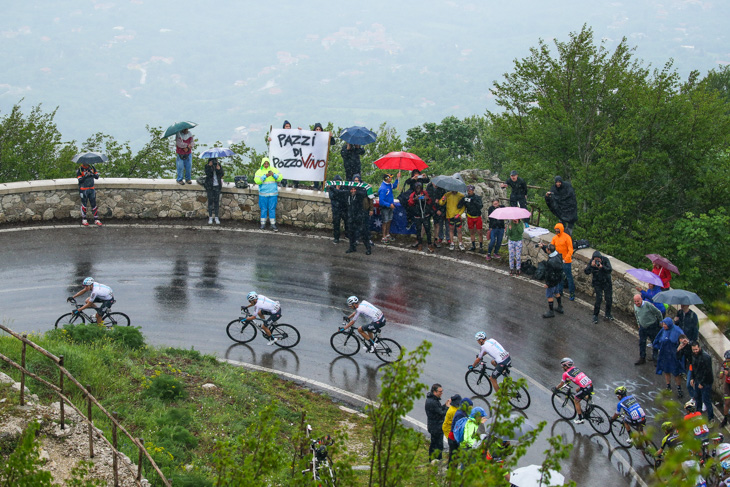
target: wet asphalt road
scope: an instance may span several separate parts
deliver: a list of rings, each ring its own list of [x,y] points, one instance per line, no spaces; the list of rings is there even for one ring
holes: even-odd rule
[[[277,234],[259,232],[251,226],[230,224],[222,230],[192,226],[136,226],[119,222],[98,229],[61,225],[54,228],[34,227],[16,231],[0,230],[3,253],[0,277],[0,320],[16,331],[49,330],[58,316],[71,310],[65,298],[80,289],[81,279],[90,275],[113,288],[117,302],[113,309],[127,313],[152,344],[189,348],[314,379],[369,398],[376,398],[381,364],[375,356],[360,354],[351,358],[339,357],[330,347],[329,338],[339,325],[347,296],[355,294],[383,309],[389,322],[383,333],[409,349],[426,339],[434,344],[421,381],[444,385],[444,399],[455,393],[468,395],[463,376],[478,348],[473,334],[482,329],[502,343],[512,356],[516,375],[528,378],[533,403],[525,413],[531,422],[548,421],[546,432],[561,435],[576,446],[562,473],[582,485],[640,485],[628,471],[632,466],[641,477],[649,473],[639,452],[615,449],[615,440],[595,434],[589,426],[560,421],[551,406],[548,388],[560,382],[560,357],[569,356],[594,380],[598,403],[611,413],[615,407],[614,387],[625,384],[648,406],[661,385],[651,366],[635,367],[637,337],[609,323],[590,324],[592,309],[577,302],[565,302],[566,314],[548,321],[539,317],[546,308],[543,288],[530,281],[509,277],[502,266],[484,266],[482,258],[442,249],[435,257],[403,249],[376,247],[372,256],[366,256],[361,245],[355,254],[345,254],[346,244],[333,245],[325,233],[309,237],[283,231]],[[250,289],[282,302],[282,322],[294,324],[303,335],[300,344],[291,351],[268,346],[260,336],[248,345],[233,345],[224,330],[227,323],[239,316],[239,309]],[[545,432],[521,463],[538,463],[546,446]],[[426,423],[422,401],[410,415]]]

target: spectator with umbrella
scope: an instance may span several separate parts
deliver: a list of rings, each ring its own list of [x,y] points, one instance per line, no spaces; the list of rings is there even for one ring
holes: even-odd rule
[[[630,269],[626,272],[640,281],[647,283],[649,289],[645,290],[637,285],[636,289],[644,300],[654,304],[664,317],[666,312],[666,308],[664,304],[660,303],[655,303],[653,300],[654,296],[660,292],[662,283],[661,279],[655,274],[649,271],[642,269]]]
[[[684,395],[681,387],[681,380],[680,375],[683,371],[682,365],[677,356],[677,352],[680,336],[683,334],[680,328],[675,325],[671,318],[665,318],[661,323],[662,327],[652,343],[652,347],[657,350],[656,375],[664,375],[667,390],[671,392],[671,376],[674,376],[675,382],[677,389],[677,395],[680,400]]]
[[[565,227],[565,231],[568,235],[572,236],[574,224],[578,221],[577,212],[577,202],[575,192],[570,182],[564,181],[561,176],[555,176],[552,190],[546,193],[545,198],[548,207]]]
[[[375,133],[364,127],[358,126],[355,126],[344,129],[339,138],[346,142],[341,151],[342,157],[346,175],[346,179],[349,181],[353,180],[354,174],[361,174],[361,162],[360,157],[366,153],[362,146],[375,142],[377,137]]]
[[[208,150],[201,154],[201,158],[208,159],[208,163],[204,166],[205,176],[204,186],[206,190],[208,203],[208,223],[210,226],[215,220],[215,224],[220,224],[219,214],[220,198],[222,187],[224,172],[219,159],[221,158],[236,155],[233,151],[227,148],[214,148]]]
[[[463,200],[466,190],[466,186],[458,172],[452,176],[438,176],[433,179],[432,183],[436,186],[443,188],[446,192],[439,201],[442,211],[445,210],[445,219],[449,226],[449,250],[455,250],[453,238],[455,229],[458,235],[460,250],[465,251],[462,241],[462,216],[464,205]]]
[[[521,255],[523,244],[522,239],[525,228],[525,224],[521,219],[530,217],[530,213],[527,209],[516,207],[498,207],[491,211],[490,218],[497,220],[512,220],[507,225],[510,275],[520,275],[521,271]]]
[[[98,217],[98,210],[95,189],[95,180],[99,178],[99,174],[93,165],[95,163],[108,162],[107,156],[94,152],[88,152],[86,153],[78,154],[71,160],[79,165],[76,172],[76,176],[79,186],[79,193],[81,201],[82,226],[88,226],[89,207],[91,207],[91,212],[96,226],[103,226]]]
[[[278,187],[277,182],[281,180],[281,175],[278,169],[272,166],[268,157],[263,157],[260,169],[256,171],[254,178],[255,183],[259,186],[260,230],[265,230],[267,216],[269,220],[273,231],[278,231],[275,214],[278,200]]]
[[[633,298],[634,306],[634,313],[639,329],[639,345],[640,359],[633,365],[641,365],[646,363],[646,344],[648,338],[653,343],[654,339],[659,331],[662,318],[662,314],[654,305],[649,302],[644,300],[640,294],[636,294]],[[652,361],[656,359],[656,349],[652,348]]]
[[[488,224],[489,228],[488,233],[489,241],[486,258],[487,262],[492,259],[492,253],[494,250],[494,258],[499,259],[501,258],[499,251],[501,247],[505,229],[505,222],[501,219],[492,218],[492,213],[496,210],[503,207],[502,206],[498,198],[493,198],[492,205],[488,208],[489,222]]]
[[[647,254],[646,257],[650,259],[653,265],[652,272],[661,278],[662,284],[661,286],[664,291],[669,290],[672,277],[672,273],[679,275],[680,274],[677,267],[666,258],[658,254]]]
[[[382,240],[383,244],[388,244],[394,240],[390,235],[390,228],[395,209],[395,204],[394,189],[398,187],[401,173],[399,171],[394,182],[391,174],[383,174],[383,181],[380,186],[378,191],[380,211],[382,222]]]
[[[445,219],[444,209],[438,204],[446,193],[444,189],[434,185],[433,181],[430,181],[426,187],[426,191],[431,199],[432,203],[432,213],[434,234],[433,237],[434,245],[437,249],[441,247],[441,242],[445,241],[447,233],[445,229],[448,224]]]
[[[699,337],[699,326],[697,313],[690,309],[690,304],[682,304],[680,307],[674,320],[675,324],[680,327],[687,336],[690,341],[696,341]]]
[[[178,184],[192,184],[191,174],[192,170],[192,153],[194,146],[194,139],[192,133],[188,130],[198,125],[192,122],[187,121],[183,122],[176,122],[168,128],[162,138],[165,138],[175,134],[177,180]]]
[[[430,197],[423,187],[421,183],[417,182],[414,189],[409,198],[408,203],[409,207],[414,209],[413,219],[416,229],[417,243],[416,243],[418,251],[422,251],[422,230],[424,230],[427,238],[428,252],[433,254],[434,250],[432,243],[431,230],[431,216],[433,205]]]

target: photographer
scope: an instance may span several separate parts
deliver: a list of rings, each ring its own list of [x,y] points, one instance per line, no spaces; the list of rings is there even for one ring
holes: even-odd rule
[[[601,254],[599,251],[595,251],[590,262],[589,262],[584,271],[586,275],[592,275],[592,285],[596,294],[592,322],[598,324],[598,317],[604,293],[605,294],[606,306],[605,318],[611,321],[615,318],[611,315],[612,301],[612,275],[611,277],[612,268],[609,259]]]

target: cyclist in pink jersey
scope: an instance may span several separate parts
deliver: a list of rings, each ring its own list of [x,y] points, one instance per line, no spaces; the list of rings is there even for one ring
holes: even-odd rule
[[[588,376],[575,366],[571,358],[566,357],[561,360],[561,365],[564,371],[562,375],[562,380],[560,384],[552,389],[554,392],[563,387],[570,382],[574,383],[578,388],[573,398],[577,415],[573,423],[580,424],[584,422],[580,400],[589,397],[593,390],[593,385],[591,380]]]

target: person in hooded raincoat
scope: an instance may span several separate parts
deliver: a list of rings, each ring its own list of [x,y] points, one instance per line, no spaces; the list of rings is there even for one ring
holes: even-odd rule
[[[565,227],[565,233],[572,236],[574,224],[578,221],[576,195],[571,183],[563,180],[561,176],[555,176],[552,190],[546,193],[545,198],[548,207]]]
[[[278,187],[277,182],[281,180],[281,175],[278,169],[271,165],[269,158],[263,157],[260,169],[256,171],[254,178],[255,183],[259,186],[260,226],[261,230],[265,230],[266,221],[268,217],[273,231],[278,231],[276,224],[275,212],[278,199]]]
[[[683,371],[683,366],[681,362],[677,357],[677,352],[680,336],[684,334],[681,329],[675,324],[671,318],[666,318],[661,322],[662,328],[653,341],[653,348],[658,350],[656,366],[656,375],[664,374],[667,390],[671,390],[671,380],[670,376],[674,376],[676,385],[678,398],[682,399],[683,395],[681,387],[681,380],[680,375]]]

